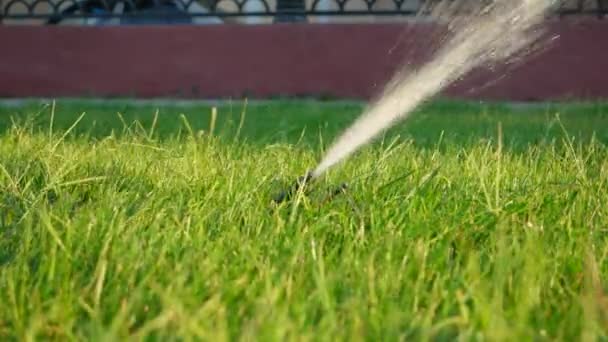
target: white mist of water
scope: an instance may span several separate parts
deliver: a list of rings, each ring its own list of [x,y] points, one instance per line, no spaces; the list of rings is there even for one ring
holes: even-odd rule
[[[405,75],[406,69],[399,72],[389,84],[380,98],[372,103],[362,115],[335,141],[313,173],[313,177],[317,177],[370,141],[381,132],[399,121],[404,119],[422,102],[435,95],[451,83],[462,77],[473,68],[509,58],[538,39],[541,32],[539,27],[552,4],[550,0],[495,0],[492,4],[479,8],[474,14],[452,23],[454,28],[450,37],[437,52],[432,60],[413,73]]]

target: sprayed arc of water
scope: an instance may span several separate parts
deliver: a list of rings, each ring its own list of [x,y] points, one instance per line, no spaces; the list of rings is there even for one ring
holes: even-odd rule
[[[344,132],[330,148],[320,163],[313,171],[312,176],[316,178],[369,142],[381,132],[407,117],[422,102],[435,95],[447,86],[478,66],[507,59],[538,39],[541,31],[531,32],[540,25],[551,5],[551,1],[543,0],[496,0],[491,6],[483,8],[457,28],[449,40],[439,50],[433,59],[411,75],[404,76],[405,69],[397,73],[381,97],[369,106],[365,112]]]

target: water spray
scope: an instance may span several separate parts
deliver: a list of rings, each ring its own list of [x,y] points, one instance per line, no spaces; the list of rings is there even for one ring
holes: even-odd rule
[[[532,30],[538,28],[552,4],[550,0],[496,0],[487,5],[480,5],[474,13],[465,18],[455,19],[451,23],[454,28],[450,37],[441,47],[430,62],[425,64],[413,73],[407,73],[405,69],[400,70],[389,83],[382,95],[368,107],[365,111],[331,146],[316,168],[302,176],[288,188],[275,197],[275,204],[287,201],[300,191],[304,191],[307,185],[376,137],[381,132],[409,116],[415,108],[476,67],[483,66],[505,60],[539,40],[541,32]]]
[[[553,2],[546,0],[496,0],[487,5],[479,5],[472,15],[451,20],[451,36],[440,48],[432,59],[413,73],[409,73],[404,68],[395,75],[381,96],[368,107],[365,111],[331,146],[319,164],[312,172],[312,179],[316,178],[369,142],[381,132],[409,116],[415,108],[476,67],[490,64],[506,60],[541,38],[542,32],[537,30]],[[447,17],[452,15],[457,6],[447,10]]]

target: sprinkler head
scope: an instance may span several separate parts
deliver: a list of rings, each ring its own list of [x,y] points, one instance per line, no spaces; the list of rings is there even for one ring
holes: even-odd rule
[[[341,183],[340,186],[334,189],[333,190],[330,194],[328,198],[329,199],[331,200],[332,199],[340,194],[344,193],[348,188],[348,184],[346,183]]]
[[[279,204],[283,202],[288,201],[302,188],[306,186],[308,182],[312,181],[313,175],[311,171],[307,171],[306,175],[300,177],[288,188],[282,191],[273,198],[273,202]]]

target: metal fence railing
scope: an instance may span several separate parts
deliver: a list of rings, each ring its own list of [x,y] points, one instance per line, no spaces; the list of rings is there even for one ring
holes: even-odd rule
[[[249,23],[272,22],[291,22],[315,20],[329,22],[338,18],[377,17],[420,15],[420,11],[426,4],[452,0],[0,0],[0,24],[42,24],[51,25],[60,24],[101,25],[124,24],[175,23],[213,23],[236,22]],[[555,13],[562,16],[577,15],[594,15],[603,18],[608,12],[608,0],[563,0],[556,4]],[[483,0],[469,0],[474,2]]]

